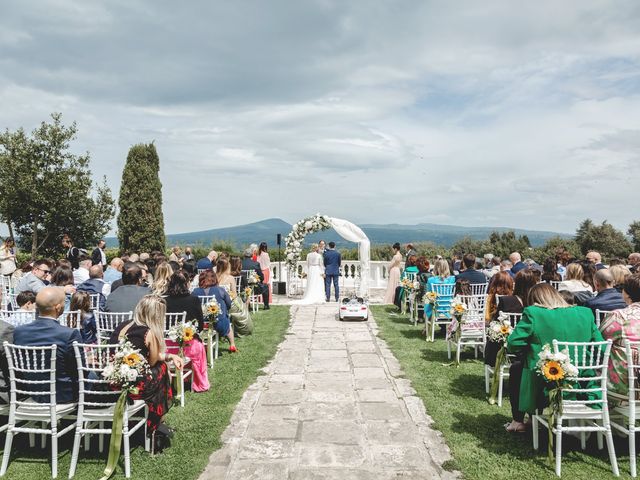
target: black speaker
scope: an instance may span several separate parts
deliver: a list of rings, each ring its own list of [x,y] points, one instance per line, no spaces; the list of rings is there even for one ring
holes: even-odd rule
[[[280,282],[275,282],[273,283],[273,287],[274,293],[280,295],[284,295],[287,293],[286,290],[286,283],[287,282],[284,281]]]
[[[278,233],[277,236],[277,245],[280,246],[282,241],[282,237],[280,233]]]

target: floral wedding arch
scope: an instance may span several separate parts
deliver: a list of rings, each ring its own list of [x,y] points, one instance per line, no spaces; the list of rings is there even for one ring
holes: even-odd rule
[[[360,284],[358,288],[358,296],[368,296],[369,292],[370,250],[370,242],[368,238],[360,228],[354,224],[348,221],[319,214],[306,218],[294,224],[292,230],[285,238],[285,258],[289,280],[288,284],[291,284],[292,275],[301,256],[303,243],[306,235],[332,228],[343,238],[348,241],[358,243],[358,248],[360,264]]]

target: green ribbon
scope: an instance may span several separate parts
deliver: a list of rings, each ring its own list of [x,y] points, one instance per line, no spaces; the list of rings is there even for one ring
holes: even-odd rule
[[[182,389],[183,381],[183,370],[176,368],[176,376],[174,376],[175,388],[177,393],[175,398],[177,402],[177,400],[183,393]],[[183,348],[184,347],[180,346],[179,351],[179,355],[184,361],[184,353]]]
[[[553,429],[555,421],[555,414],[562,414],[562,389],[558,386],[548,392],[549,400],[550,403],[548,417],[549,426],[548,431],[548,459],[551,466],[555,465],[554,464],[553,439]]]
[[[109,448],[109,454],[106,467],[100,480],[108,480],[113,474],[115,470],[120,454],[122,439],[122,431],[124,415],[124,411],[126,407],[126,402],[128,391],[123,389],[115,405],[112,423],[112,430]]]
[[[494,369],[494,373],[490,390],[490,394],[488,400],[489,404],[493,405],[496,403],[497,395],[499,389],[500,377],[499,373],[506,360],[506,348],[504,343],[498,352],[496,357]]]

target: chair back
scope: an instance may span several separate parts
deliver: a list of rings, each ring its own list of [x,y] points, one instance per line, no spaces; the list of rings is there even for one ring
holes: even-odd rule
[[[559,290],[561,282],[562,281],[549,281],[550,284],[554,289]]]
[[[79,309],[74,311],[66,311],[61,314],[57,319],[61,326],[66,326],[66,327],[80,330],[82,323],[82,313]]]
[[[514,329],[521,318],[523,314],[521,313],[516,313],[504,312],[500,311],[497,317],[502,316],[508,316],[508,318],[512,326]]]
[[[96,311],[95,315],[97,331],[98,343],[104,343],[108,342],[111,335],[120,323],[130,320],[132,317],[132,312],[108,312]]]
[[[242,282],[241,283],[242,277],[243,276],[235,276],[233,277],[236,283],[236,291],[239,292],[240,292],[242,288],[241,286]]]
[[[553,349],[555,353],[567,351],[570,361],[578,370],[577,380],[580,384],[575,386],[570,391],[584,398],[593,398],[592,400],[586,399],[576,400],[563,398],[563,405],[599,406],[603,409],[607,409],[607,396],[608,362],[612,344],[611,340],[596,342],[572,342],[553,340]],[[601,399],[595,398],[594,393],[602,395]],[[589,386],[586,382],[594,382],[594,386]]]
[[[102,294],[100,293],[96,293],[94,294],[90,294],[91,309],[94,311],[100,310],[100,305]]]
[[[416,281],[417,276],[417,272],[406,272],[405,270],[404,274],[404,278],[405,278],[413,282]]]
[[[17,298],[18,294],[11,292],[12,293],[8,293],[9,302],[12,308],[12,309],[16,310],[20,308],[17,302]]]
[[[640,376],[640,341],[632,341],[625,338],[624,341],[627,365],[628,385],[628,394],[627,398],[629,405],[630,413],[633,413],[633,418],[630,414],[630,418],[636,419],[637,409],[640,404],[640,386],[638,383]]]
[[[600,328],[600,326],[608,317],[612,312],[613,311],[609,311],[597,309],[595,311],[595,322],[598,328]]]
[[[168,330],[180,323],[186,321],[186,312],[182,312],[178,313],[165,313],[165,338]]]
[[[464,323],[468,326],[475,325],[475,329],[480,322],[485,323],[485,317],[486,295],[459,295],[454,297],[467,306],[467,310],[464,316]]]
[[[213,269],[204,269],[198,268],[197,270],[197,274],[199,275],[203,273],[204,272],[212,270]]]
[[[211,295],[207,296],[199,296],[198,298],[200,299],[201,305],[204,308],[210,301],[215,300],[217,301],[217,298],[214,296],[216,295]]]
[[[78,400],[79,412],[86,407],[97,408],[108,408],[114,406],[121,392],[110,388],[109,381],[103,378],[102,372],[108,364],[112,354],[118,348],[118,344],[85,344],[74,342],[73,344],[78,372],[79,398]],[[106,412],[106,418],[112,417],[114,412]]]
[[[477,296],[482,295],[486,295],[488,287],[488,283],[482,283],[480,284],[470,284],[471,292],[472,295]]]
[[[431,291],[435,292],[438,294],[435,305],[435,309],[436,317],[443,318],[450,318],[450,313],[449,311],[451,302],[453,299],[455,288],[455,283],[433,283],[429,285]]]
[[[0,319],[14,326],[15,327],[26,324],[31,323],[36,320],[36,311],[22,311],[4,310],[0,310]]]
[[[42,413],[43,407],[50,407],[51,418],[55,419],[56,409],[56,355],[57,345],[43,346],[21,346],[3,342],[4,350],[9,370],[10,404],[11,409],[20,408],[24,413],[35,412]],[[36,402],[30,401],[32,397]]]

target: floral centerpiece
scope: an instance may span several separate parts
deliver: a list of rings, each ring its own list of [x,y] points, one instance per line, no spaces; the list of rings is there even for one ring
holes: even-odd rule
[[[491,405],[495,404],[499,387],[500,379],[499,371],[504,365],[507,359],[506,352],[506,343],[513,330],[509,315],[502,312],[500,312],[497,320],[490,322],[487,332],[487,336],[489,340],[501,345],[496,357],[494,368],[494,373],[488,401]]]
[[[167,333],[168,338],[178,344],[180,348],[180,355],[182,356],[184,347],[190,344],[198,332],[196,323],[189,321],[181,322],[171,327]]]
[[[313,233],[331,228],[329,216],[318,214],[308,217],[296,223],[292,226],[292,230],[285,238],[285,249],[284,253],[287,266],[290,272],[294,272],[296,267],[297,262],[300,258],[302,251],[302,245],[307,234]]]
[[[150,366],[146,358],[128,340],[122,340],[109,362],[102,371],[102,377],[109,382],[112,388],[121,390],[120,396],[116,402],[113,415],[112,433],[110,441],[108,461],[104,471],[102,479],[108,479],[114,473],[120,452],[124,412],[128,393],[136,395],[140,393],[140,382],[151,374]]]
[[[459,323],[461,322],[468,309],[467,305],[463,302],[457,298],[454,298],[450,305],[450,313]]]
[[[562,396],[563,390],[571,389],[579,374],[579,370],[571,363],[568,351],[566,350],[556,353],[551,351],[549,344],[545,344],[538,355],[539,360],[536,365],[536,372],[541,376],[545,383],[549,401],[549,407],[545,410],[548,414],[549,434],[548,451],[549,461],[553,464],[553,428],[555,421],[555,416],[562,413]]]
[[[212,327],[215,323],[221,311],[220,306],[215,297],[209,300],[206,304],[203,304],[203,315],[206,322]]]
[[[247,302],[249,298],[253,295],[253,291],[252,287],[245,287],[241,293],[241,298],[242,296],[243,301]]]

